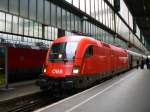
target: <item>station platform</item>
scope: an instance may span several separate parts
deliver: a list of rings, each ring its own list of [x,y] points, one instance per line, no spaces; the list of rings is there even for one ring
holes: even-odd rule
[[[117,76],[107,81],[87,90],[80,93],[72,96],[60,101],[48,106],[42,108],[35,111],[36,112],[150,112],[150,70],[148,70],[144,69],[144,70],[139,69],[135,69],[118,76]]]
[[[28,81],[17,83],[16,83],[9,85],[9,86],[8,90],[4,88],[0,88],[0,102],[6,101],[12,99],[20,97],[27,95],[34,94],[32,93],[40,92],[40,88],[35,85],[35,80],[30,80],[32,81]]]

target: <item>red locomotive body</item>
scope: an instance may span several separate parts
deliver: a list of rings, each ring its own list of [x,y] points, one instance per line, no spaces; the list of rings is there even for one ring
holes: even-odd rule
[[[80,88],[88,86],[92,83],[106,77],[114,75],[116,73],[121,72],[128,69],[128,53],[126,50],[117,47],[94,39],[89,37],[79,36],[71,36],[69,37],[62,37],[55,40],[52,45],[49,49],[46,60],[44,66],[43,73],[38,81],[38,85],[43,89],[49,89],[53,88],[57,86],[63,88],[69,88],[71,87]]]

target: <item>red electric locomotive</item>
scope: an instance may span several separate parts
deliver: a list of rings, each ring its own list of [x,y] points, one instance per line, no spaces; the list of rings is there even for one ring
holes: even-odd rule
[[[128,59],[128,52],[124,49],[111,45],[101,41],[98,41],[92,38],[83,36],[66,36],[68,37],[63,37],[56,39],[50,47],[48,51],[46,60],[44,66],[43,70],[43,74],[41,74],[39,79],[37,82],[41,89],[50,89],[54,88],[59,87],[63,89],[70,88],[81,88],[86,87],[90,85],[94,82],[113,75],[119,72],[125,71],[129,68]]]

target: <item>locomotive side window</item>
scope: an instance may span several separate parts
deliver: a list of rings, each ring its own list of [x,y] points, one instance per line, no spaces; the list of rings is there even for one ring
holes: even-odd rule
[[[93,54],[93,46],[89,46],[86,50],[85,56],[88,57],[92,56]]]

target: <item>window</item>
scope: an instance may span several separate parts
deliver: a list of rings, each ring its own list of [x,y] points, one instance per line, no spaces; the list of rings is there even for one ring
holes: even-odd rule
[[[61,8],[59,7],[57,7],[57,27],[60,28],[61,28]]]
[[[18,14],[19,10],[18,12],[19,2],[19,0],[10,0],[9,3],[9,11],[14,14]],[[6,1],[7,0],[5,0],[5,1]]]
[[[84,13],[85,11],[85,0],[80,0],[80,11],[81,9]]]
[[[12,15],[8,14],[6,14],[6,32],[11,32],[12,28]]]
[[[13,29],[12,29],[14,34],[15,32],[17,35],[18,31],[18,17],[17,16],[13,16]]]
[[[93,54],[93,46],[89,46],[86,51],[85,56],[88,57],[92,56]]]
[[[36,13],[37,15],[36,10],[36,6],[37,2],[36,4],[37,0],[29,0],[29,18],[35,20],[36,20]],[[11,0],[11,1],[12,1],[13,0]]]
[[[70,12],[67,12],[67,30],[70,30],[71,23],[71,19]]]
[[[49,59],[50,61],[54,62],[58,62],[66,60],[69,61],[74,59],[78,43],[79,42],[66,42],[68,43],[65,42],[63,43],[57,43],[52,45],[50,54]]]
[[[29,21],[29,35],[32,36],[33,36],[33,32],[34,28],[33,25],[33,21]]]
[[[24,35],[28,35],[29,33],[29,20],[25,19],[24,20]]]
[[[66,16],[66,10],[62,9],[62,29],[66,29],[66,23],[67,25]]]
[[[39,35],[38,27],[39,27],[38,23],[34,22],[34,37],[38,37]]]
[[[0,13],[0,31],[5,31],[5,13],[1,12]]]
[[[37,19],[39,22],[43,22],[43,6],[44,8],[43,4],[43,0],[37,0],[38,4],[37,2]],[[25,1],[26,1],[27,0],[25,0]]]
[[[45,1],[45,15],[44,13],[45,17],[45,24],[49,25],[50,23],[50,2],[49,1]]]
[[[91,1],[91,15],[94,19],[95,17],[95,0],[93,1]]]
[[[71,30],[74,30],[74,25],[75,21],[74,14],[71,13]]]
[[[28,17],[28,0],[20,0],[20,15],[23,17]]]
[[[95,15],[97,20],[99,20],[99,0],[95,0]]]
[[[72,0],[65,0],[68,2],[72,4]]]
[[[90,7],[90,3],[91,1],[90,0],[86,0],[86,13],[90,15],[90,11],[91,11]]]
[[[79,0],[73,0],[73,5],[78,8],[79,8]]]
[[[47,40],[48,36],[48,27],[46,25],[44,28],[44,36]]]
[[[102,0],[99,0],[99,20],[102,24],[102,16],[103,12],[101,11],[103,11],[102,4]]]
[[[23,25],[24,27],[23,22],[23,18],[19,18],[19,34],[23,34]]]
[[[39,24],[39,36],[38,37],[42,38],[43,34],[42,36],[42,24]]]
[[[51,24],[52,26],[56,26],[56,22],[57,20],[56,15],[57,13],[56,12],[57,8],[56,10],[56,5],[52,3],[51,4]]]

